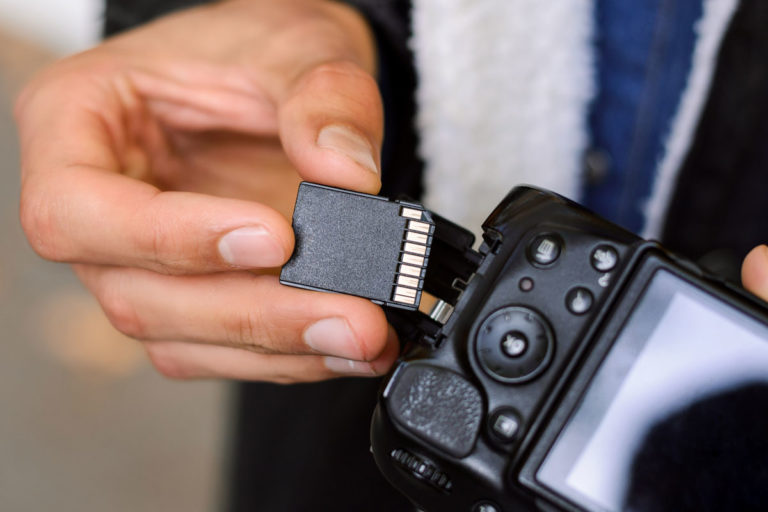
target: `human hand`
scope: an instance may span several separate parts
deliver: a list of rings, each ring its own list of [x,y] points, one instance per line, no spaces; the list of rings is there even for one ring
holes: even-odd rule
[[[397,355],[397,340],[381,309],[362,299],[282,287],[273,268],[285,263],[292,251],[293,237],[289,221],[298,182],[303,179],[375,194],[380,186],[378,167],[382,130],[382,106],[373,75],[375,55],[372,37],[362,17],[338,2],[248,0],[218,3],[174,14],[108,41],[93,50],[62,60],[38,76],[21,94],[16,107],[22,154],[21,222],[32,246],[43,258],[70,263],[119,331],[143,341],[156,368],[171,377],[220,377],[288,382],[317,380],[346,374],[375,375],[386,371]]]

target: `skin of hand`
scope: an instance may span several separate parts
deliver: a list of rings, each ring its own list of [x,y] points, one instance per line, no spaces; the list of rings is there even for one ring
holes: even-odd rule
[[[375,79],[375,46],[369,27],[357,11],[338,3],[315,0],[226,1],[178,12],[107,41],[92,50],[64,59],[41,73],[22,91],[15,108],[22,153],[21,223],[33,249],[45,259],[70,263],[118,330],[143,342],[156,369],[173,378],[219,377],[280,382],[314,381],[345,375],[378,375],[386,372],[398,354],[398,340],[380,308],[361,298],[284,287],[277,282],[276,269],[290,257],[294,242],[289,220],[298,184],[302,179],[374,194],[380,188],[379,157],[383,127],[382,105]]]
[[[768,246],[764,245],[760,245],[752,250],[746,257],[742,266],[742,281],[744,288],[748,290],[765,301],[768,301]]]

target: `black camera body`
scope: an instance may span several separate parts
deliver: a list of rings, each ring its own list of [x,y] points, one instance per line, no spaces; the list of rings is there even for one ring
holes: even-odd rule
[[[616,436],[631,430],[615,422],[636,413],[651,425],[717,392],[695,369],[719,359],[717,339],[701,342],[703,363],[681,363],[697,340],[687,340],[664,356],[680,328],[703,322],[694,314],[699,306],[712,313],[724,333],[738,325],[768,348],[765,304],[658,246],[608,222],[561,196],[533,188],[516,187],[483,223],[483,245],[473,252],[471,234],[439,218],[424,290],[444,299],[430,316],[410,316],[411,342],[384,385],[371,427],[372,452],[386,479],[426,511],[606,510],[627,508],[640,446],[648,439],[646,426],[618,442]],[[726,389],[759,382],[763,348],[751,338],[730,348],[755,350],[754,369],[735,368],[723,381]],[[670,391],[669,399],[637,398],[637,389],[679,385],[683,391]],[[618,461],[600,462],[600,454],[627,451]],[[599,478],[591,468],[605,466],[606,475]],[[714,328],[701,325],[705,337]],[[669,369],[653,361],[669,360]],[[614,476],[623,483],[606,485]]]

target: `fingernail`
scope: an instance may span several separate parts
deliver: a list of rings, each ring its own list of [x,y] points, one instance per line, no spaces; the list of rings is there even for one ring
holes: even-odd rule
[[[227,263],[237,267],[274,267],[285,263],[285,251],[273,235],[260,226],[238,228],[223,236],[218,243],[218,249],[221,256]]]
[[[320,320],[313,324],[304,331],[303,338],[306,344],[311,348],[319,353],[337,356],[347,359],[361,358],[358,340],[345,319],[337,317],[333,317]]]
[[[370,363],[334,357],[325,357],[324,360],[326,368],[336,373],[343,374],[348,374],[374,376],[377,374]]]
[[[346,127],[339,125],[330,125],[325,127],[320,131],[316,142],[319,147],[333,150],[342,154],[350,158],[372,172],[378,174],[379,172],[373,156],[373,151],[371,145],[365,138]]]

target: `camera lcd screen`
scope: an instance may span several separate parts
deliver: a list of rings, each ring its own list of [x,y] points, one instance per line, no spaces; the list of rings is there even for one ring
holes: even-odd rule
[[[706,493],[743,473],[766,470],[766,434],[765,429],[768,404],[768,328],[749,316],[669,272],[661,270],[656,272],[599,368],[587,390],[537,472],[538,481],[581,507],[596,510],[650,509],[649,500],[664,499],[663,493]]]

